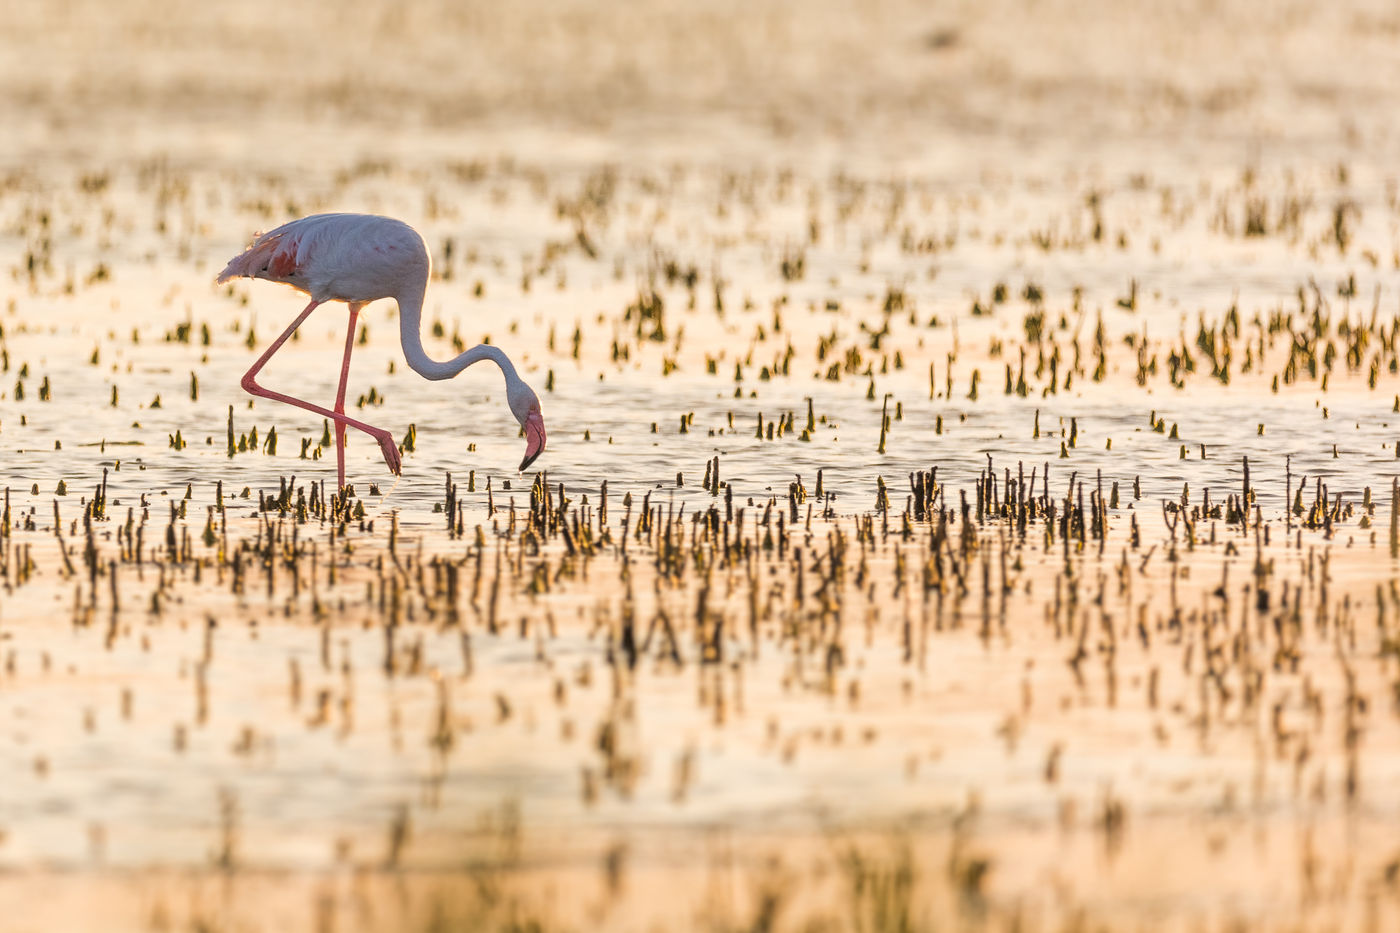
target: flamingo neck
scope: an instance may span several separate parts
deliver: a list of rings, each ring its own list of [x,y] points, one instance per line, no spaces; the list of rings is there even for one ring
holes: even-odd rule
[[[489,360],[497,364],[504,376],[508,391],[522,384],[513,364],[503,351],[491,344],[480,344],[447,361],[434,360],[425,352],[421,337],[421,314],[424,291],[422,287],[416,287],[397,297],[400,311],[400,335],[403,352],[408,365],[417,373],[428,380],[441,380],[453,378],[468,367],[483,360]]]

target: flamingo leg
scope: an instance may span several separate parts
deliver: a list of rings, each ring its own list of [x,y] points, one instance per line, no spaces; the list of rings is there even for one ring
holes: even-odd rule
[[[393,442],[391,432],[347,417],[343,414],[305,400],[263,388],[256,381],[257,375],[272,356],[321,302],[313,300],[242,377],[241,384],[244,390],[255,396],[279,401],[320,415],[330,419],[337,424],[355,428],[375,438],[379,443],[389,469],[396,475],[401,471],[401,456]]]
[[[353,348],[360,305],[352,302],[349,306],[349,322],[342,366],[334,410],[337,414],[344,415],[344,402],[346,394],[351,355]],[[335,436],[338,476],[338,489],[345,490],[345,424],[338,419],[335,424]]]

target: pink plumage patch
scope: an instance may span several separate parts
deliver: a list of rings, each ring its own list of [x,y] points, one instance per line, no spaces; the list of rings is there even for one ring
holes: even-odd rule
[[[274,255],[269,266],[269,271],[278,276],[289,276],[295,272],[297,268],[296,251],[294,247],[282,251]]]

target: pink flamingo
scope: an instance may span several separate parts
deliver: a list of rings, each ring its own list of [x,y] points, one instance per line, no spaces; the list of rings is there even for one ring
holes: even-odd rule
[[[477,345],[449,361],[435,361],[425,354],[420,335],[420,317],[430,269],[429,255],[419,234],[405,223],[388,217],[354,214],[319,214],[295,220],[257,237],[246,251],[232,259],[216,280],[219,285],[235,277],[252,277],[287,284],[312,297],[308,305],[242,377],[241,386],[252,395],[278,400],[332,419],[336,427],[336,446],[339,486],[345,487],[344,437],[347,426],[363,431],[378,441],[389,469],[396,475],[401,472],[401,455],[388,431],[345,416],[344,402],[358,314],[365,304],[381,298],[395,298],[400,310],[400,336],[405,359],[414,371],[431,381],[451,378],[478,361],[490,359],[499,366],[505,378],[507,403],[528,439],[520,470],[525,470],[545,449],[546,435],[537,394],[520,379],[510,359],[498,348],[488,344]],[[318,306],[331,300],[348,303],[349,324],[334,410],[259,386],[255,378],[271,357]]]

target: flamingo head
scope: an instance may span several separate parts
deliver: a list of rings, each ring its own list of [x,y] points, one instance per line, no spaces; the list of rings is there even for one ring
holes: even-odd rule
[[[517,391],[510,393],[509,400],[512,412],[519,422],[527,441],[526,451],[519,468],[523,473],[540,455],[544,451],[546,443],[546,433],[538,398],[534,392],[522,383]]]

